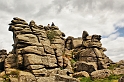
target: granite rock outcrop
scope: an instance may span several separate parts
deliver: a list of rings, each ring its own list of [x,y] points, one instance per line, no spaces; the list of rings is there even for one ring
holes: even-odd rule
[[[101,36],[99,35],[92,35],[90,36],[87,31],[83,31],[82,38],[77,38],[71,37],[69,36],[66,40],[66,45],[65,47],[69,50],[73,50],[73,59],[77,61],[76,62],[74,69],[77,72],[84,71],[88,71],[86,72],[90,73],[94,71],[103,69],[107,69],[110,63],[113,63],[113,61],[108,58],[104,53],[104,51],[107,51],[105,50],[107,49],[102,47],[102,43],[100,42],[101,38]]]
[[[82,77],[103,78],[110,76],[112,73],[117,75],[119,74],[123,74],[123,61],[118,62],[118,67],[113,70],[112,71],[108,69],[113,62],[109,57],[107,57],[104,53],[107,49],[102,47],[101,39],[100,35],[93,34],[95,35],[89,35],[87,31],[83,31],[82,37],[75,38],[71,36],[69,36],[66,38],[64,33],[52,22],[51,26],[50,24],[46,25],[48,26],[38,25],[32,19],[29,24],[24,20],[20,18],[16,17],[11,21],[9,28],[9,32],[10,30],[13,34],[13,40],[14,42],[12,51],[7,54],[7,50],[0,50],[0,80],[9,80],[13,82],[65,82],[81,82],[75,78]],[[12,77],[16,77],[16,79],[14,78]],[[7,77],[2,77],[5,76]]]
[[[16,60],[6,61],[5,60],[6,68],[6,69],[10,68],[14,68],[22,70],[26,70],[30,72],[36,77],[49,77],[54,76],[57,74],[63,75],[67,75],[67,73],[71,74],[72,70],[72,68],[69,64],[69,59],[65,58],[64,57],[63,55],[65,47],[65,38],[64,40],[65,35],[64,33],[60,31],[58,27],[53,23],[51,24],[53,25],[48,24],[48,26],[38,25],[32,20],[29,24],[24,20],[17,17],[15,17],[11,22],[9,25],[10,25],[9,30],[13,32],[13,41],[14,39],[13,49],[11,53],[7,58],[7,60],[9,60],[9,58],[15,59]],[[11,62],[15,62],[16,63],[11,63]]]

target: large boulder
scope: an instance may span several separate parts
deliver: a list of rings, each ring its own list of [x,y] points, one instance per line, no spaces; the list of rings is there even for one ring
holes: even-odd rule
[[[20,34],[22,35],[17,35],[16,37],[16,41],[17,43],[22,42],[23,43],[34,44],[38,43],[38,40],[36,36],[32,34]]]
[[[124,82],[124,76],[123,76],[117,81],[120,82]]]
[[[100,79],[108,77],[111,75],[111,70],[107,69],[105,69],[101,70],[94,71],[91,73],[91,77],[94,79]]]
[[[19,82],[37,82],[37,81],[34,75],[29,72],[20,71],[18,78]]]
[[[82,40],[84,41],[88,40],[87,39],[86,40],[87,36],[89,36],[89,35],[87,31],[83,31],[82,36]]]
[[[75,68],[74,70],[77,72],[84,71],[85,71],[89,73],[90,73],[97,70],[97,66],[96,63],[91,62],[93,63],[82,62],[84,61],[80,61],[76,62],[74,69]]]
[[[115,68],[113,71],[113,72],[115,75],[119,75],[124,74],[124,69],[119,68]]]
[[[95,52],[92,50],[94,49],[88,48],[84,50],[82,50],[79,54],[79,61],[92,62],[97,62],[97,60]]]
[[[4,79],[4,81],[11,82],[37,82],[37,81],[34,75],[29,72],[22,71],[15,69],[8,68],[4,71],[6,71],[4,74],[4,72],[1,74]],[[2,82],[1,80],[0,82]],[[0,77],[1,77],[1,76],[0,75]]]
[[[16,17],[12,18],[15,19],[11,21],[12,23],[17,24],[21,24],[28,25],[28,23],[24,20],[20,18]]]
[[[115,64],[116,66],[116,67],[113,71],[113,73],[117,75],[124,74],[124,60],[121,60]]]
[[[72,41],[73,48],[77,48],[82,46],[82,38],[74,38]]]
[[[60,68],[49,69],[44,68],[40,69],[36,69],[32,70],[32,72],[35,76],[39,77],[43,76],[41,77],[46,77],[55,76],[56,74],[63,75],[67,75],[68,70],[65,69],[61,70]]]
[[[10,78],[10,82],[18,82],[18,78],[16,78],[10,77],[9,80]]]
[[[59,38],[60,39],[55,39],[50,42],[53,44],[64,44],[65,43],[63,39]]]
[[[69,82],[81,82],[75,78],[69,77],[71,76],[61,75],[55,75],[55,79],[56,81]]]
[[[17,66],[17,59],[15,55],[13,54],[9,54],[5,60],[5,68],[16,68]]]
[[[57,82],[55,80],[55,76],[51,76],[49,77],[39,77],[37,78],[37,82]],[[58,80],[58,82],[59,82],[59,81]]]
[[[44,53],[44,48],[43,47],[33,46],[28,46],[22,49],[22,53],[32,53],[40,55],[43,55]]]
[[[121,61],[117,62],[117,64],[122,65],[124,65],[124,60],[119,60]]]
[[[25,54],[24,57],[24,64],[25,66],[32,65],[42,64],[43,63],[41,59],[43,57],[38,55],[32,54]]]
[[[73,49],[72,40],[73,42],[74,37],[70,36],[68,36],[65,41],[65,48],[67,48],[69,50]]]
[[[73,77],[77,78],[78,77],[90,77],[88,73],[85,71],[80,71],[82,72],[77,72],[73,74]]]
[[[107,65],[113,62],[100,50],[102,49],[94,48],[85,48],[87,49],[83,49],[79,51],[78,49],[78,54],[75,55],[75,58],[76,56],[79,61],[89,62],[93,63],[91,62],[96,62],[97,66],[97,69],[101,70],[99,69],[106,69],[108,66]]]
[[[54,55],[47,54],[43,56],[41,56],[33,54],[25,54],[24,57],[24,62],[25,66],[32,65],[43,65],[47,67],[56,67],[57,65],[57,63],[56,65],[57,61]]]

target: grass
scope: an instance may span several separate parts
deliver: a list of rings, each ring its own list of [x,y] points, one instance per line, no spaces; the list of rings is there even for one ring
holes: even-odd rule
[[[122,76],[124,76],[124,75],[111,75],[107,78],[101,79],[96,79],[92,80],[92,79],[88,77],[84,77],[80,78],[80,82],[118,82],[118,79]]]
[[[118,64],[110,64],[110,67],[109,65],[108,69],[113,70],[119,66]]]
[[[54,40],[55,36],[57,36],[57,33],[56,32],[51,30],[52,31],[47,31],[47,37],[50,41],[50,42]]]
[[[18,77],[19,73],[19,71],[17,70],[15,71],[11,71],[9,75],[13,75],[16,79]]]
[[[2,78],[4,79],[3,82],[10,82],[10,80],[9,75],[3,75]]]
[[[76,62],[76,60],[74,59],[72,59],[70,60],[73,71],[74,71],[74,65]]]
[[[76,60],[72,59],[69,61],[73,64],[76,63]]]
[[[82,77],[81,79],[80,77],[80,82],[94,82],[89,78],[91,77]]]
[[[10,82],[10,76],[13,76],[13,78],[18,78],[19,74],[19,70],[15,70],[17,71],[12,71],[8,74],[2,75],[4,76],[0,77],[4,79],[3,82]]]

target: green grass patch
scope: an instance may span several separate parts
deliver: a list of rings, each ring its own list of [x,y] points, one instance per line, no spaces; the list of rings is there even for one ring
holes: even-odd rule
[[[72,59],[69,61],[73,64],[76,63],[76,60]]]
[[[4,79],[3,82],[10,82],[10,80],[9,75],[3,75],[2,78]]]
[[[80,77],[80,82],[94,82],[89,78],[91,77],[82,77],[81,79]]]
[[[89,76],[89,78],[85,77],[80,78],[80,82],[118,82],[119,78],[123,76],[124,76],[124,75],[111,75],[107,78],[101,79],[96,79],[92,80]]]
[[[124,76],[124,74],[120,75],[113,75],[113,74],[109,76],[108,79],[109,80],[117,80],[121,77]]]
[[[109,65],[108,69],[113,70],[119,66],[118,64],[110,64],[110,67]]]
[[[3,79],[8,78],[9,78],[9,75],[3,75],[2,77]]]
[[[72,68],[74,68],[74,63],[75,65],[76,61],[75,59],[72,59],[70,60]]]
[[[16,79],[19,75],[19,71],[17,70],[15,71],[11,71],[9,75],[13,75]]]
[[[47,37],[50,41],[50,42],[54,40],[55,36],[59,35],[54,31],[50,30],[52,31],[47,31]]]
[[[8,74],[2,75],[4,76],[0,77],[4,79],[3,82],[10,82],[10,77],[12,76],[14,78],[18,78],[19,74],[19,70],[14,70],[16,71],[12,71]]]

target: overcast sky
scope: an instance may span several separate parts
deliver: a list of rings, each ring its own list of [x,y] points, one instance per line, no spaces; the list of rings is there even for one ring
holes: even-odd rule
[[[98,34],[102,35],[102,39],[101,41],[103,45],[103,47],[107,48],[107,51],[104,53],[111,59],[116,62],[117,61],[124,59],[124,1],[122,0],[0,0],[0,49],[6,49],[9,51],[13,50],[11,45],[13,44],[12,34],[13,33],[8,31],[9,25],[8,25],[11,21],[13,17],[18,17],[24,19],[29,23],[32,19],[33,20],[39,25],[40,24],[46,26],[47,24],[51,24],[51,22],[54,22],[56,26],[58,26],[62,32],[63,31],[66,35],[66,37],[68,36],[81,37],[82,35],[83,30],[87,30],[90,35],[94,34]]]

